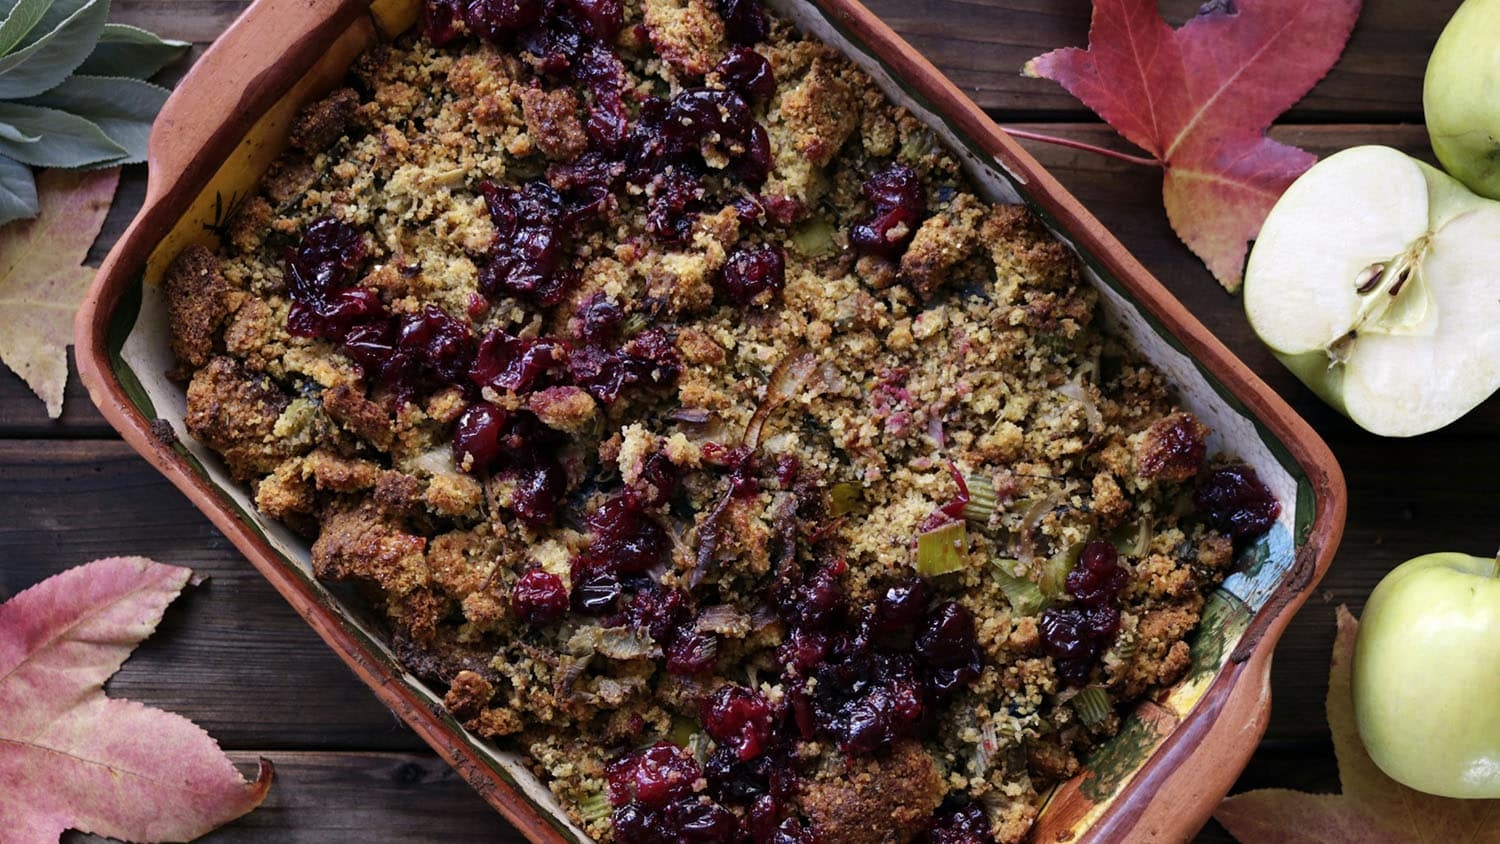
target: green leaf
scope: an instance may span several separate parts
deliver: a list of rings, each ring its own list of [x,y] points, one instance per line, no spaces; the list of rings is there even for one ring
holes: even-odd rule
[[[0,156],[0,227],[17,219],[28,219],[36,216],[39,210],[38,199],[33,175],[29,167],[5,156]]]
[[[42,18],[49,7],[51,0],[20,0],[11,4],[4,19],[0,24],[0,56],[6,54],[26,37]]]
[[[0,153],[32,166],[73,168],[113,161],[127,155],[127,150],[115,142],[96,125],[85,118],[52,109],[14,103],[0,102],[0,122],[7,123],[24,133],[42,135],[45,141],[27,144],[0,138]]]
[[[92,51],[103,29],[108,11],[108,0],[57,0],[32,32],[44,32],[41,36],[0,59],[0,100],[34,96],[58,85],[84,61]],[[59,15],[70,10],[68,14],[49,28],[49,23]]]
[[[111,140],[126,150],[126,157],[109,163],[114,164],[138,163],[145,160],[150,129],[156,115],[170,93],[168,89],[137,79],[74,75],[55,88],[37,97],[24,100],[24,104],[59,110],[84,118],[93,123]]]
[[[108,23],[93,51],[74,73],[85,75],[124,77],[147,79],[184,54],[192,46],[188,42],[164,39],[146,30],[124,24]]]
[[[22,132],[17,128],[4,123],[0,123],[0,139],[9,140],[17,143],[28,144],[36,143],[42,139],[39,135],[28,135]]]

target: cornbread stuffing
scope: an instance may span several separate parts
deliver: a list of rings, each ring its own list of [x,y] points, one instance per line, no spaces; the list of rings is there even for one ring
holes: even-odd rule
[[[411,671],[446,691],[445,706],[472,732],[521,751],[589,835],[613,842],[1020,842],[1052,786],[1071,775],[1135,701],[1182,677],[1205,597],[1232,565],[1233,543],[1268,525],[1277,507],[1249,470],[1206,452],[1206,427],[1178,404],[1164,377],[1099,329],[1098,301],[1072,254],[1023,207],[985,203],[925,126],[883,97],[861,69],[746,0],[565,0],[500,3],[429,0],[420,30],[363,55],[342,88],[302,111],[286,152],[223,227],[219,246],[184,249],[163,282],[192,436],[216,451],[265,512],[308,536],[317,577],[360,586],[388,622],[393,650]],[[1230,467],[1251,521],[1194,508],[1195,493]]]

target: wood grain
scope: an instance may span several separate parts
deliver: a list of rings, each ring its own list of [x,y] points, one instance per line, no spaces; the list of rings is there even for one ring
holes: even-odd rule
[[[365,844],[397,844],[401,842],[442,842],[446,844],[524,844],[525,839],[511,829],[448,766],[429,753],[353,753],[289,751],[274,749],[230,753],[243,772],[252,773],[257,759],[264,756],[275,765],[276,780],[264,804],[254,812],[198,840],[202,844],[337,844],[344,841]],[[63,844],[98,844],[109,839],[69,832],[62,839]]]
[[[203,725],[247,767],[260,754],[275,760],[280,778],[264,808],[205,839],[212,842],[520,842],[520,838],[383,707],[186,500],[114,437],[75,380],[70,381],[62,420],[47,420],[41,404],[9,371],[0,376],[0,598],[70,566],[104,555],[137,553],[191,566],[210,578],[174,603],[161,626],[109,684],[110,693],[178,711]],[[1236,789],[1273,786],[1332,792],[1339,786],[1322,707],[1337,604],[1358,608],[1381,575],[1410,556],[1444,548],[1489,554],[1496,540],[1488,479],[1496,472],[1500,400],[1493,400],[1442,432],[1412,440],[1383,440],[1364,433],[1317,400],[1281,367],[1252,334],[1237,298],[1223,293],[1172,233],[1160,208],[1160,172],[1065,148],[1029,142],[1025,145],[1204,322],[1328,440],[1346,471],[1352,502],[1344,542],[1326,580],[1284,635],[1273,666],[1274,700],[1269,734]],[[1090,0],[869,0],[869,4],[1000,122],[1131,151],[1056,84],[1019,76],[1024,61],[1049,49],[1086,44]],[[1349,47],[1336,69],[1284,118],[1272,135],[1322,154],[1359,143],[1385,143],[1430,158],[1420,118],[1421,80],[1428,51],[1458,0],[1367,0]],[[232,21],[249,0],[114,0],[111,18],[196,43],[190,58],[163,74],[169,83]],[[144,192],[144,169],[127,168],[114,206],[90,258],[96,264],[133,216]],[[1174,23],[1191,16],[1201,0],[1164,0],[1161,10]],[[1197,840],[1226,843],[1230,837],[1211,823]],[[100,840],[71,834],[69,842]]]

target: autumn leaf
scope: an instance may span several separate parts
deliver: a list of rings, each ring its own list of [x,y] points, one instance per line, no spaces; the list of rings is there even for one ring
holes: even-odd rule
[[[1270,122],[1300,99],[1328,72],[1343,50],[1360,9],[1360,0],[1212,0],[1181,28],[1174,30],[1159,16],[1154,0],[1095,0],[1087,50],[1065,47],[1030,60],[1022,72],[1058,82],[1130,141],[1149,153],[1164,169],[1163,198],[1172,228],[1228,291],[1239,289],[1247,245],[1284,189],[1317,159],[1312,154],[1265,137]]]
[[[35,219],[18,221],[0,228],[0,304],[6,316],[0,323],[0,361],[18,374],[45,403],[50,417],[60,417],[67,374],[66,347],[72,343],[73,318],[96,271],[81,264],[101,229],[119,180],[119,168],[89,171],[43,170],[36,179],[40,210]]]
[[[1342,795],[1311,794],[1281,789],[1262,789],[1225,798],[1213,817],[1243,844],[1397,844],[1401,842],[1468,842],[1472,844],[1500,844],[1500,801],[1450,799],[1425,794],[1403,786],[1385,775],[1368,755],[1356,731],[1351,686],[1351,665],[1358,623],[1345,607],[1340,606],[1330,671],[1326,708],[1342,785]]]
[[[259,806],[271,785],[272,766],[262,759],[258,780],[247,783],[205,731],[180,716],[104,695],[103,686],[140,642],[150,634],[191,575],[190,570],[135,557],[102,559],[55,576],[0,604],[0,838],[9,844],[54,843],[67,828],[133,841],[180,841],[194,838]]]

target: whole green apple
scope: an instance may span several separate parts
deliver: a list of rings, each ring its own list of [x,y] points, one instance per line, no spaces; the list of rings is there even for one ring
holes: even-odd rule
[[[1500,798],[1500,581],[1497,561],[1458,553],[1434,553],[1411,559],[1390,572],[1374,590],[1363,612],[1354,652],[1352,682],[1355,715],[1359,733],[1372,759],[1390,777],[1416,790],[1453,798]]]
[[[1500,0],[1466,0],[1450,19],[1435,46],[1426,70],[1423,101],[1425,118],[1432,146],[1444,168],[1475,192],[1492,199],[1500,199]]]
[[[1385,436],[1412,436],[1439,428],[1459,418],[1500,388],[1500,297],[1495,294],[1500,255],[1500,203],[1477,196],[1451,177],[1388,146],[1362,146],[1344,150],[1318,162],[1287,189],[1264,221],[1247,263],[1243,293],[1248,320],[1256,333],[1307,386],[1366,430]]]

